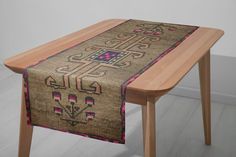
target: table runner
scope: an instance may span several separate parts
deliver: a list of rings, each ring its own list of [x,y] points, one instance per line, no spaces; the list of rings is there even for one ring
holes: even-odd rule
[[[25,69],[23,76],[24,76],[25,95],[28,123],[32,125],[45,127],[57,130],[63,131],[107,141],[119,143],[125,143],[125,93],[127,85],[134,80],[148,68],[177,46],[199,27],[192,26],[162,23],[137,20],[128,20],[98,35],[61,52]]]

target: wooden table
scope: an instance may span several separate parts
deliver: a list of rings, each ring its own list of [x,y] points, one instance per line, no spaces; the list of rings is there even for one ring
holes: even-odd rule
[[[144,157],[156,157],[156,137],[155,106],[155,102],[174,87],[196,63],[199,63],[199,69],[201,90],[203,119],[205,139],[205,144],[210,145],[211,143],[211,119],[210,96],[210,49],[217,40],[224,34],[222,30],[201,27],[185,40],[169,54],[152,66],[134,81],[127,86],[127,94],[126,92],[127,101],[133,103],[141,105],[142,109],[143,132],[144,144]],[[14,72],[22,74],[23,70],[30,65],[34,64],[41,60],[45,59],[50,56],[80,43],[125,21],[122,19],[113,19],[109,20],[103,21],[79,31],[66,36],[48,43],[25,52],[10,58],[3,63]],[[19,146],[19,157],[28,157],[30,153],[30,149],[32,137],[33,127],[27,124],[26,119],[26,113],[24,96],[22,96],[22,101]]]

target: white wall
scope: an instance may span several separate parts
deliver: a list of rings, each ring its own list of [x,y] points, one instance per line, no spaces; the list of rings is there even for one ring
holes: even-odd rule
[[[0,0],[0,61],[8,57],[51,40],[80,29],[101,20],[111,18],[129,18],[142,19],[156,21],[191,24],[204,26],[215,27],[223,29],[226,33],[224,37],[213,49],[213,53],[226,56],[236,56],[236,53],[233,51],[236,37],[236,20],[234,19],[236,14],[236,0],[180,0],[176,1],[172,0],[92,0],[24,0]]]
[[[236,105],[236,75],[235,71],[236,65],[236,58],[234,57],[229,57],[216,55],[212,55],[211,58],[211,82],[212,100],[220,103]],[[198,68],[197,64],[183,79],[178,85],[177,87],[173,89],[170,93],[172,94],[196,98],[200,98],[199,76]]]
[[[140,19],[155,21],[189,24],[219,28],[225,30],[225,36],[212,48],[212,53],[216,55],[213,59],[213,74],[213,93],[217,93],[213,97],[219,98],[221,94],[221,101],[225,101],[234,102],[236,95],[236,83],[235,83],[236,74],[228,69],[236,67],[236,54],[235,50],[236,38],[236,0],[147,0],[73,0],[0,0],[0,63],[6,58],[44,43],[80,29],[102,20],[111,18]],[[173,93],[183,95],[196,97],[196,92],[198,89],[198,83],[196,74],[196,70],[193,70],[181,83]],[[232,98],[230,101],[226,98]]]

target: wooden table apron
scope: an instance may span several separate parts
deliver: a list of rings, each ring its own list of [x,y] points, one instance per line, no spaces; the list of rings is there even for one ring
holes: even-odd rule
[[[143,126],[144,140],[144,157],[154,157],[156,153],[155,139],[155,102],[163,95],[173,88],[195,64],[199,62],[201,90],[203,109],[203,115],[205,135],[205,144],[211,144],[210,135],[210,60],[210,49],[223,34],[222,30],[210,28],[200,27],[189,37],[162,59],[153,65],[127,86],[126,97],[127,102],[135,103],[142,105]],[[121,19],[114,19],[103,21],[79,31],[48,43],[15,56],[6,60],[4,64],[13,71],[17,73],[22,73],[25,68],[40,61],[60,52],[99,34],[127,20]],[[33,127],[26,124],[26,115],[24,98],[22,96],[21,120],[19,146],[19,157],[29,157],[30,149]]]

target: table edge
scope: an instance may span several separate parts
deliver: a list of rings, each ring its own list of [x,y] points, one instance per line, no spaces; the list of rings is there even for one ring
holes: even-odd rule
[[[126,19],[108,19],[95,24],[91,26],[85,28],[77,32],[67,35],[63,37],[37,47],[19,54],[9,58],[4,61],[4,65],[13,71],[17,73],[22,73],[24,69],[20,68],[22,67],[17,67],[14,65],[14,61],[18,60],[19,58],[21,59],[26,55],[33,53],[34,53],[35,49],[39,49],[46,45],[46,47],[55,42],[59,40],[64,40],[65,38],[69,38],[74,34],[84,31],[85,32],[90,28],[95,27],[100,24],[100,25],[104,24],[104,28],[106,24],[110,23],[110,25],[114,27],[115,26],[128,20]],[[172,89],[197,62],[204,54],[204,53],[200,55],[195,60],[194,64],[191,64],[188,69],[183,72],[181,76],[178,80],[168,84],[168,82],[163,83],[162,85],[157,88],[150,88],[137,86],[137,83],[141,76],[146,74],[146,71],[130,84],[127,87],[127,92],[139,92],[146,95],[155,95],[165,93]],[[210,49],[220,38],[224,33],[224,31],[219,29],[213,28],[201,27],[198,29],[206,29],[214,31],[215,35],[214,40],[209,43],[208,46],[205,46],[204,51],[206,51],[206,49]],[[90,38],[97,35],[96,34],[90,37]],[[154,63],[156,64],[154,65],[158,64],[160,63]],[[193,33],[193,34],[197,32],[198,30],[197,31]],[[175,75],[174,72],[173,75]],[[62,51],[64,50],[59,50]]]

